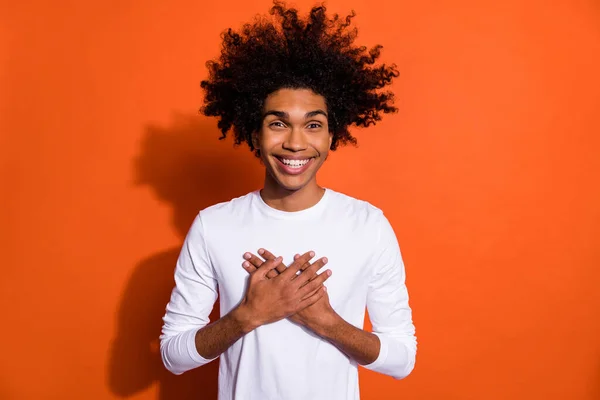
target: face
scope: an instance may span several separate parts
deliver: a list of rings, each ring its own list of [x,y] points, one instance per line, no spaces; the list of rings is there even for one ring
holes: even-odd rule
[[[268,174],[267,178],[282,188],[291,191],[296,191],[310,185],[316,185],[316,173],[327,157],[332,141],[332,136],[329,132],[326,103],[325,98],[308,89],[281,89],[268,96],[264,104],[262,126],[255,138],[255,147],[260,150],[260,154]]]

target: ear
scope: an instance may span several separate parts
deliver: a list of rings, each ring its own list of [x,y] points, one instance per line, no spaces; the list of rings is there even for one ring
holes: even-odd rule
[[[331,149],[331,147],[333,139],[333,133],[331,130],[329,133],[329,149]]]
[[[251,136],[252,138],[252,144],[255,149],[259,149],[259,145],[260,143],[259,138],[260,132],[261,131],[257,130],[253,132]]]

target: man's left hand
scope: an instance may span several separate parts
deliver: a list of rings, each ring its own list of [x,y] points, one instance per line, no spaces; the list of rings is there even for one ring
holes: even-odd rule
[[[302,326],[304,326],[318,334],[324,330],[332,327],[338,317],[337,313],[333,309],[330,304],[328,294],[325,294],[322,298],[312,305],[288,317],[289,320]],[[247,272],[251,273],[260,267],[264,261],[277,258],[271,253],[264,249],[260,249],[259,253],[265,260],[251,253],[245,253],[246,262],[243,263],[243,267]],[[286,267],[282,263],[276,270],[272,270],[267,277],[271,278],[284,271]],[[307,263],[301,269],[301,273],[305,273],[304,271],[312,265]],[[295,260],[300,256],[296,254],[293,259]],[[311,280],[318,275],[315,273]]]

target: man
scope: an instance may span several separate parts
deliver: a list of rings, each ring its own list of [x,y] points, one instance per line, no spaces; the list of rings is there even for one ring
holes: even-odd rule
[[[356,143],[348,129],[350,125],[367,126],[381,118],[381,114],[395,111],[392,93],[379,91],[398,75],[394,66],[374,66],[381,46],[369,50],[352,45],[357,32],[349,27],[352,18],[327,17],[325,7],[314,7],[305,21],[299,18],[297,11],[277,2],[271,10],[273,20],[259,19],[238,32],[225,32],[220,60],[209,63],[210,78],[201,84],[206,93],[203,114],[218,117],[223,136],[232,128],[236,144],[247,143],[267,169],[263,189],[201,211],[191,226],[175,270],[176,285],[167,308],[161,338],[161,353],[166,367],[177,375],[220,357],[218,398],[258,400],[346,400],[359,398],[357,365],[401,379],[414,368],[416,344],[402,258],[395,234],[383,213],[372,205],[317,185],[316,174],[330,152],[340,144]],[[221,319],[209,324],[208,317],[218,296],[220,300]],[[374,331],[362,330],[366,308]]]

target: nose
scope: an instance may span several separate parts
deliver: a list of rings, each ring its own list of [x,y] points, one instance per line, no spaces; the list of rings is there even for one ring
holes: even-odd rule
[[[282,145],[284,149],[296,152],[304,150],[307,148],[307,142],[306,137],[302,129],[294,128],[288,133]]]

